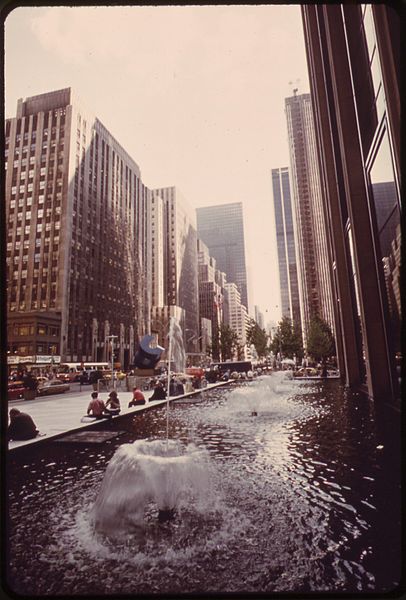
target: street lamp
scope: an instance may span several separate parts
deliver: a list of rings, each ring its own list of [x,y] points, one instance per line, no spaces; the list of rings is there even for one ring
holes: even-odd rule
[[[112,386],[113,390],[115,389],[114,376],[114,340],[118,338],[118,336],[112,335],[108,335],[110,336],[106,336],[106,340],[111,340],[111,360],[112,380]]]

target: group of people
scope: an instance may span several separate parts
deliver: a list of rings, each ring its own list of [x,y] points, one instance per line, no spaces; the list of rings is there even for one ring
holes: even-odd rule
[[[35,438],[39,432],[31,416],[15,408],[10,409],[10,422],[8,428],[8,440],[26,440]],[[106,402],[100,399],[97,391],[91,392],[91,399],[87,409],[87,416],[94,417],[97,419],[108,418],[119,414],[121,410],[120,401],[116,390],[112,390]],[[183,382],[173,377],[170,382],[170,396],[182,395],[196,388],[188,381]],[[162,381],[156,381],[153,393],[149,401],[163,400],[167,398],[167,393]],[[146,403],[144,395],[138,387],[133,387],[133,396],[128,405],[128,409],[134,406],[142,405]]]
[[[87,413],[88,416],[92,416],[98,418],[102,418],[111,417],[119,414],[121,410],[120,400],[116,391],[112,390],[109,395],[108,399],[105,403],[100,397],[99,399],[97,390],[91,393],[91,400],[88,406]],[[133,397],[128,404],[128,408],[139,405],[145,404],[145,398],[139,387],[133,387]]]

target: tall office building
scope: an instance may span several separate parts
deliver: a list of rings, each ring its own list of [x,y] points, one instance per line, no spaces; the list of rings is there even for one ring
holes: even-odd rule
[[[250,358],[250,351],[247,345],[247,333],[250,323],[250,318],[244,304],[242,304],[241,295],[236,284],[232,282],[225,284],[225,294],[228,307],[227,324],[237,333],[239,346],[242,348],[243,355],[239,359],[246,359]],[[238,358],[236,355],[234,358]]]
[[[272,186],[274,206],[279,271],[281,296],[281,312],[283,317],[289,317],[296,326],[301,330],[300,303],[297,268],[294,233],[294,228],[289,176],[289,171],[286,166],[285,168],[272,169]]]
[[[197,240],[195,215],[185,199],[176,187],[167,187],[153,190],[152,195],[151,226],[151,234],[154,238],[152,248],[152,263],[153,281],[152,288],[157,291],[154,297],[154,306],[152,315],[155,329],[159,331],[168,327],[168,323],[158,322],[164,316],[166,321],[172,314],[180,319],[180,324],[184,332],[185,346],[187,352],[195,352],[199,335],[199,307],[198,284]],[[163,307],[156,303],[162,297],[165,307],[177,307],[181,310],[175,314],[174,309],[169,308],[162,311]],[[163,274],[162,288],[160,292],[160,274],[161,270]],[[162,232],[162,238],[158,237]]]
[[[198,236],[207,246],[211,256],[215,258],[219,270],[225,273],[228,281],[236,284],[241,295],[241,301],[248,310],[247,272],[246,264],[243,211],[242,203],[232,203],[220,205],[197,208],[197,226]]]
[[[287,120],[294,208],[294,216],[295,236],[299,282],[299,291],[302,329],[305,346],[310,321],[313,315],[318,315],[328,322],[334,329],[331,280],[331,264],[329,258],[329,249],[327,241],[322,195],[315,142],[315,133],[310,94],[297,95],[297,89],[292,96],[285,99],[285,111]]]
[[[208,319],[212,322],[212,332],[218,332],[220,325],[223,321],[225,276],[219,272],[216,266],[216,261],[210,255],[207,246],[199,239],[197,240],[198,256],[198,271],[199,293],[199,305],[200,317]]]
[[[335,308],[338,349],[347,384],[367,391],[371,397],[395,401],[399,395],[400,325],[399,278],[400,196],[400,19],[395,10],[386,4],[333,4],[329,5],[302,5],[302,13],[315,121],[318,157],[322,180],[333,262],[336,304]]]
[[[150,244],[148,238],[149,191],[142,183],[139,167],[98,119],[84,109],[69,88],[18,101],[16,118],[7,119],[5,128],[6,186],[8,297],[8,332],[9,352],[15,361],[36,364],[63,361],[107,360],[109,353],[107,335],[116,335],[120,362],[125,366],[131,362],[136,338],[146,332],[149,326],[149,302]]]
[[[254,309],[255,315],[255,320],[258,325],[261,329],[265,329],[264,316],[262,312],[259,307],[260,306],[255,305]]]

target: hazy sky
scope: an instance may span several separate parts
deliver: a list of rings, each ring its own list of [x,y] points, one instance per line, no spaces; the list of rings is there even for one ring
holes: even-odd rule
[[[15,116],[17,99],[71,86],[83,102],[104,124],[140,166],[143,182],[150,188],[176,185],[192,207],[235,202],[243,202],[251,307],[257,303],[265,314],[266,321],[279,318],[280,299],[270,171],[274,168],[289,165],[284,99],[298,86],[300,94],[309,90],[300,8],[292,5],[221,6],[95,7],[43,7],[17,8],[7,17],[5,25],[6,116]]]

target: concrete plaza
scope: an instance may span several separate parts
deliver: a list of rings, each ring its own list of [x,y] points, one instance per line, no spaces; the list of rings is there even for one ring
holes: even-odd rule
[[[93,427],[101,422],[99,419],[85,422],[80,421],[86,414],[92,390],[91,386],[84,386],[76,390],[45,397],[38,397],[33,400],[22,400],[10,402],[9,409],[13,407],[29,414],[33,419],[40,433],[36,438],[22,441],[9,441],[9,450],[14,450],[21,447],[44,442],[71,432]],[[128,408],[128,404],[132,398],[132,392],[117,390],[121,405],[120,416],[112,418],[120,418],[124,415],[132,414],[158,406],[164,405],[167,400],[161,400],[149,402],[149,398],[153,395],[153,390],[143,391],[146,401],[144,405]],[[170,397],[170,402],[176,399],[186,398],[229,383],[230,382],[219,382],[183,395]],[[108,392],[100,392],[98,397],[105,401],[108,397]]]

